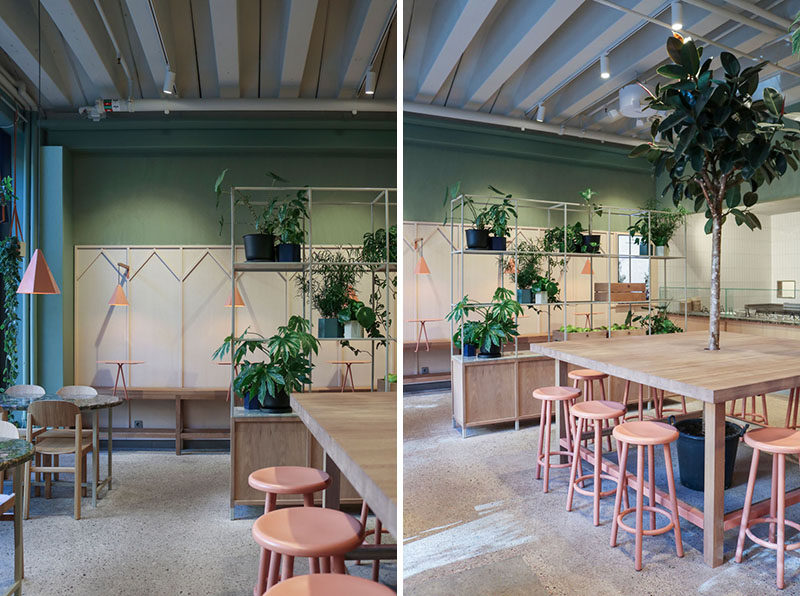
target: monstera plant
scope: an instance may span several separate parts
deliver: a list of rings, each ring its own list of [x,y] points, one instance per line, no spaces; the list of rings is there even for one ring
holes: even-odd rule
[[[711,69],[711,58],[701,62],[703,50],[674,36],[667,39],[666,50],[673,63],[659,67],[658,72],[673,81],[658,85],[647,101],[649,107],[665,115],[652,121],[653,141],[633,148],[630,157],[646,157],[653,165],[656,178],[666,173],[668,180],[661,197],[671,190],[673,202],[678,205],[685,199],[693,202],[695,211],[704,212],[707,219],[705,231],[712,236],[709,350],[719,350],[720,284],[720,269],[722,226],[731,217],[737,224],[760,229],[761,224],[752,208],[759,200],[759,189],[784,175],[788,168],[797,169],[800,153],[797,149],[800,131],[786,126],[786,120],[799,120],[800,114],[784,114],[784,98],[774,89],[765,87],[762,100],[753,98],[759,83],[759,74],[766,62],[742,69],[737,57],[727,52],[720,53],[723,79],[715,79]]]

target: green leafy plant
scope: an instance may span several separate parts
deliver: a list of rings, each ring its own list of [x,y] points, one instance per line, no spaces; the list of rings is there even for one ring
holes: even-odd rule
[[[548,297],[548,302],[556,302],[559,289],[559,284],[546,275],[537,275],[532,285],[531,289],[533,293],[542,292],[546,292]]]
[[[373,232],[364,234],[361,255],[361,261],[368,263],[397,262],[397,226],[390,226],[388,237],[388,260],[387,257],[387,238],[386,229],[380,228]]]
[[[794,21],[790,27],[791,35],[792,46],[792,50],[794,54],[800,53],[800,12],[798,12]]]
[[[503,199],[501,203],[492,203],[486,210],[486,217],[492,234],[496,237],[507,237],[509,234],[509,227],[512,217],[517,218],[517,211],[510,201],[512,194],[506,194],[491,185],[488,188],[497,194],[504,195]]]
[[[537,242],[527,240],[523,240],[517,244],[517,251],[516,262],[512,264],[511,260],[507,259],[504,263],[504,270],[510,271],[519,289],[530,289],[540,272],[545,255],[541,255],[541,248]]]
[[[676,325],[668,316],[666,310],[666,306],[657,306],[650,314],[642,315],[637,315],[632,318],[632,322],[638,322],[641,328],[648,329],[651,335],[675,333],[683,332],[683,329]]]
[[[339,312],[348,302],[349,298],[361,275],[359,268],[349,263],[355,259],[354,250],[339,246],[337,250],[322,249],[313,251],[314,267],[314,275],[310,276],[311,280],[311,299],[312,305],[323,318],[336,318]],[[304,297],[308,289],[308,278],[301,276],[297,276],[297,284],[300,295]]]
[[[522,314],[522,308],[509,289],[499,287],[495,290],[490,305],[482,305],[470,300],[468,296],[464,296],[453,308],[446,318],[459,325],[464,321],[465,330],[463,339],[457,331],[453,338],[454,342],[462,342],[479,347],[484,352],[489,352],[493,346],[500,347],[507,341],[518,335],[518,326],[515,319],[517,315]],[[474,314],[480,317],[478,321],[469,321],[469,316]]]
[[[13,235],[0,240],[0,277],[2,281],[3,295],[3,321],[0,325],[0,331],[3,337],[3,349],[5,356],[2,372],[2,382],[3,390],[16,383],[18,373],[18,359],[17,338],[20,319],[17,312],[18,306],[18,296],[16,292],[20,282],[20,266],[22,259],[20,252],[19,240]],[[5,186],[7,179],[2,182]]]
[[[460,181],[454,185],[446,187],[444,205],[448,207],[445,217],[443,221],[443,225],[447,223],[450,212],[449,208],[452,200],[462,196],[461,203],[459,208],[468,212],[465,218],[473,224],[476,230],[484,230],[490,227],[491,223],[489,215],[489,207],[485,204],[481,206],[477,205],[473,198],[460,193]]]
[[[658,68],[659,74],[672,80],[668,85],[658,85],[647,100],[648,108],[666,112],[665,118],[655,118],[650,129],[654,141],[634,147],[630,157],[645,157],[652,163],[656,177],[665,173],[669,179],[662,196],[671,189],[673,202],[677,207],[684,198],[693,202],[695,211],[705,213],[707,219],[705,231],[712,236],[709,350],[719,350],[720,290],[720,269],[722,226],[730,215],[738,225],[747,225],[750,229],[761,228],[761,223],[751,208],[759,201],[758,188],[783,176],[789,167],[797,170],[800,153],[797,149],[800,132],[785,125],[784,118],[800,121],[800,114],[784,114],[784,98],[774,88],[765,88],[762,101],[752,98],[759,85],[759,75],[766,62],[744,68],[733,54],[722,52],[720,58],[724,73],[724,80],[713,79],[710,58],[701,63],[703,50],[690,41],[684,43],[675,37],[667,39],[666,50],[673,63]]]
[[[647,244],[651,243],[655,246],[667,246],[672,237],[687,213],[683,206],[679,205],[676,211],[653,211],[648,214],[642,214],[638,220],[628,227],[628,231],[636,244]]]
[[[250,195],[237,191],[233,202],[237,205],[244,205],[248,210],[250,214],[257,233],[268,235],[273,234],[273,229],[274,223],[270,215],[268,206],[253,204]],[[223,184],[229,169],[225,168],[218,176],[215,182],[214,187],[216,198],[216,207],[218,212],[220,211],[221,201],[221,196],[224,191]],[[274,186],[277,182],[286,183],[287,181],[272,171],[266,174],[271,180],[271,185]],[[218,220],[219,224],[219,233],[222,234],[225,220],[224,214],[225,210],[223,209]]]
[[[306,190],[300,190],[293,196],[286,196],[274,197],[270,202],[267,215],[274,233],[279,242],[285,244],[303,244],[305,240],[305,232],[304,223],[309,217],[307,209],[308,198]]]
[[[576,253],[585,251],[582,233],[584,231],[580,222],[566,226],[566,240],[565,237],[565,227],[556,227],[546,230],[542,240],[542,250],[545,252],[555,253],[559,252]]]
[[[251,398],[256,397],[263,406],[268,395],[276,397],[280,394],[301,391],[304,385],[310,383],[313,366],[310,361],[310,355],[318,353],[319,341],[311,334],[309,321],[299,316],[292,316],[285,326],[278,327],[277,333],[269,338],[250,332],[248,327],[239,337],[228,336],[223,343],[213,354],[213,359],[223,359],[233,350],[232,364],[240,369],[233,383],[234,390],[241,395],[247,395]],[[258,356],[268,360],[252,361],[250,356]]]
[[[586,187],[580,194],[584,201],[589,212],[594,214],[602,218],[603,213],[602,206],[598,204],[592,200],[597,193],[590,188]]]
[[[339,311],[337,316],[340,323],[345,324],[351,321],[357,321],[366,330],[368,337],[381,337],[376,324],[377,318],[375,311],[364,303],[354,298],[349,298],[345,306]]]

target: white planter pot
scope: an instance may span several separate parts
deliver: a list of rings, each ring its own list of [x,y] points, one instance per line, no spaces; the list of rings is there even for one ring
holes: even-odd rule
[[[362,325],[356,321],[350,321],[344,324],[344,338],[349,339],[360,338],[364,338],[364,329]]]
[[[541,291],[534,294],[535,298],[535,304],[547,304],[548,300],[548,295],[546,291]]]
[[[669,252],[668,246],[655,246],[654,255],[657,256],[663,257],[668,256]]]

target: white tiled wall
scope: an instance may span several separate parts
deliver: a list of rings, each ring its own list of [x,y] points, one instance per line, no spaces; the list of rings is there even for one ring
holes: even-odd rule
[[[778,280],[791,280],[800,281],[800,211],[771,216],[770,221],[772,236],[772,288],[777,287]]]

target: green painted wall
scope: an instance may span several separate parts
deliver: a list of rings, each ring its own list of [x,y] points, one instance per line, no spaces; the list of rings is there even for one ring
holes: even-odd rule
[[[461,180],[461,191],[470,194],[488,194],[487,186],[491,184],[513,196],[554,201],[579,202],[581,190],[589,186],[598,193],[595,202],[622,207],[641,207],[653,194],[653,181],[647,163],[627,158],[630,149],[489,127],[406,116],[404,122],[404,219],[421,221],[443,221],[447,209],[443,204],[446,186]],[[539,209],[520,214],[520,225],[547,225],[546,215]]]

